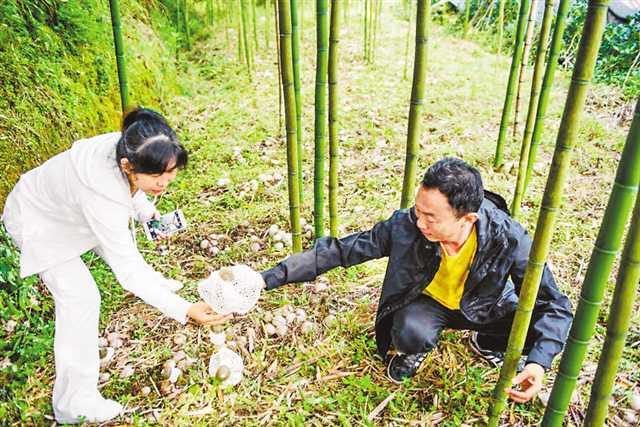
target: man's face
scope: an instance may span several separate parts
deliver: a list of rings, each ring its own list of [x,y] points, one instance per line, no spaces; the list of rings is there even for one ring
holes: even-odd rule
[[[477,214],[471,213],[458,217],[455,210],[451,207],[446,196],[437,189],[421,186],[417,194],[415,202],[415,208],[417,219],[417,226],[423,235],[431,242],[452,241],[456,241],[459,237],[462,231],[469,223],[473,224],[477,218]]]

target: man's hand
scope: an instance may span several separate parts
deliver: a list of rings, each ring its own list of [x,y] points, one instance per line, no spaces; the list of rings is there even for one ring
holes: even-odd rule
[[[191,305],[187,313],[187,316],[192,319],[196,322],[202,325],[220,325],[225,323],[233,317],[233,314],[225,315],[219,315],[213,311],[207,303],[203,302],[199,302]]]
[[[527,402],[531,399],[541,390],[544,379],[544,368],[536,363],[530,363],[525,366],[524,370],[514,377],[512,381],[514,386],[520,385],[520,390],[515,390],[513,387],[506,390],[510,399],[516,402],[521,403]]]

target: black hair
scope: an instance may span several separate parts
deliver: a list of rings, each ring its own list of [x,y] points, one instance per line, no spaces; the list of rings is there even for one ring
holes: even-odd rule
[[[446,196],[449,203],[456,213],[460,217],[468,213],[477,212],[479,209],[484,197],[484,191],[481,176],[478,170],[460,159],[451,157],[447,157],[438,161],[428,168],[421,183],[423,187],[431,189],[437,189]]]
[[[161,174],[168,171],[170,166],[181,169],[187,166],[188,156],[186,149],[181,145],[175,132],[169,125],[164,117],[158,113],[150,109],[138,107],[125,115],[122,126],[121,135],[116,147],[116,160],[119,167],[123,158],[128,160],[134,173]],[[175,162],[175,167],[171,164]]]

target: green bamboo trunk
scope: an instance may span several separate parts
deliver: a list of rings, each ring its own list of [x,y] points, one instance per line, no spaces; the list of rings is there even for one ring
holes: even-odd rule
[[[238,61],[241,62],[246,61],[245,56],[245,50],[246,48],[243,42],[242,27],[242,9],[241,4],[242,0],[237,0],[236,17],[237,42],[238,52]]]
[[[504,14],[505,0],[498,0],[498,20],[497,24],[498,26],[498,30],[497,53],[501,55],[502,49],[503,40],[504,26]]]
[[[535,30],[535,15],[538,0],[532,0],[528,19],[527,28],[523,50],[523,57],[520,66],[519,76],[516,93],[516,97],[513,127],[513,139],[514,141],[518,140],[517,133],[518,129],[520,108],[521,101],[522,89],[526,75],[526,69],[528,64],[531,45]]]
[[[258,43],[257,26],[256,0],[251,0],[252,16],[253,28],[253,32],[254,44],[252,52],[255,54],[258,51],[259,47]]]
[[[521,150],[516,187],[511,209],[512,216],[517,219],[519,216],[522,199],[524,195],[524,184],[532,134],[542,81],[547,49],[547,44],[550,33],[554,10],[553,0],[546,0],[543,19],[540,32],[537,48],[537,54],[532,81],[527,117]]]
[[[409,45],[411,30],[411,26],[413,14],[412,9],[412,3],[413,2],[409,1],[408,6],[408,17],[409,15],[407,30],[405,46],[405,58],[403,72],[403,80],[407,79],[408,60],[409,54]]]
[[[518,77],[518,73],[523,55],[523,48],[526,29],[527,19],[530,7],[530,0],[521,0],[517,26],[516,37],[509,77],[501,119],[500,128],[494,161],[494,167],[500,167],[503,163],[503,154],[507,131],[513,105],[513,99]]]
[[[270,13],[269,8],[270,0],[265,0],[264,7],[264,24],[265,44],[267,52],[270,48],[270,36],[269,23],[270,17],[269,19]]]
[[[300,204],[302,205],[303,201],[302,157],[303,150],[302,143],[302,126],[301,122],[302,108],[301,94],[300,57],[300,41],[298,23],[299,14],[297,4],[298,0],[290,0],[292,32],[292,50],[295,96],[297,121],[297,137],[298,155],[297,159],[298,163],[298,183]]]
[[[338,96],[339,98],[338,75],[339,41],[340,37],[340,0],[331,0],[330,31],[330,43],[328,61],[328,74],[329,86],[328,90],[329,104],[328,118],[329,128],[329,149],[330,153],[329,176],[329,206],[330,228],[330,235],[334,237],[338,236],[337,196],[338,188],[339,148],[338,123]]]
[[[317,44],[316,67],[315,106],[315,135],[314,180],[314,216],[315,238],[324,237],[324,202],[325,196],[324,191],[326,144],[327,111],[327,91],[329,19],[328,14],[328,0],[316,0],[316,29],[317,35],[316,40]]]
[[[206,0],[205,7],[206,5],[206,13],[207,21],[207,25],[211,26],[212,24],[213,19],[212,14],[213,16],[212,4],[212,0]]]
[[[364,0],[363,29],[363,56],[364,62],[368,62],[368,23],[370,3],[371,0]]]
[[[380,18],[383,4],[382,0],[376,0],[377,5],[375,17],[373,36],[371,60],[375,63],[375,55],[377,43],[377,36],[379,28]]]
[[[506,389],[510,386],[523,348],[545,263],[547,258],[564,187],[570,164],[573,147],[576,141],[589,84],[592,78],[606,19],[607,1],[590,0],[578,53],[556,142],[556,146],[536,228],[532,246],[519,297],[519,302],[513,322],[505,357],[498,382],[494,390],[490,413],[489,426],[498,426],[501,414],[506,404]]]
[[[183,0],[183,20],[184,20],[183,24],[185,39],[188,51],[189,49],[190,51],[191,47],[190,26],[189,23],[190,22],[189,9],[188,0]]]
[[[119,83],[119,89],[122,111],[125,112],[129,105],[128,96],[128,85],[125,59],[121,26],[119,4],[119,0],[109,0],[110,9],[116,59],[117,71]]]
[[[563,46],[563,37],[566,26],[566,18],[570,4],[570,0],[560,0],[556,17],[554,31],[550,47],[549,55],[537,108],[535,122],[527,164],[527,168],[523,192],[525,194],[530,180],[535,162],[537,152],[542,135],[545,118],[555,74],[558,62],[558,58]]]
[[[292,50],[292,37],[291,12],[289,0],[278,0],[278,10],[280,34],[280,58],[282,78],[282,86],[284,98],[287,142],[288,188],[290,217],[293,245],[293,252],[300,252],[302,248],[299,203],[298,176],[297,167],[296,118]]]
[[[273,0],[274,2],[274,14],[275,18],[274,27],[277,35],[275,41],[277,53],[277,59],[276,63],[278,70],[279,81],[278,90],[278,127],[279,135],[281,138],[282,134],[283,121],[282,118],[283,97],[282,84],[282,70],[280,61],[281,55],[281,50],[279,34],[280,34],[279,23],[279,11],[278,4],[277,0]]]
[[[625,341],[633,314],[634,302],[637,296],[638,283],[640,279],[640,198],[637,198],[629,231],[626,240],[608,319],[607,332],[591,392],[589,404],[585,418],[584,427],[603,426],[608,414],[608,406],[615,381],[619,363],[623,353]]]
[[[245,61],[246,61],[249,80],[252,81],[253,67],[251,48],[249,41],[248,31],[249,25],[248,12],[249,14],[247,0],[240,0],[241,20],[242,37],[242,41],[244,48]]]
[[[418,150],[420,138],[420,121],[424,98],[427,64],[427,51],[431,17],[431,0],[418,0],[417,5],[416,25],[415,48],[414,67],[411,100],[409,113],[407,139],[406,153],[401,201],[401,208],[405,208],[413,204]]]
[[[471,0],[465,0],[464,16],[463,27],[463,38],[467,39],[468,33],[469,23],[471,4]]]
[[[573,323],[543,420],[544,426],[561,426],[573,393],[579,373],[584,361],[588,343],[593,335],[609,277],[617,254],[621,246],[622,236],[637,193],[640,180],[640,111],[640,99],[636,105],[634,118],[620,159],[614,185],[612,190],[585,276],[582,286],[581,296],[576,311]]]

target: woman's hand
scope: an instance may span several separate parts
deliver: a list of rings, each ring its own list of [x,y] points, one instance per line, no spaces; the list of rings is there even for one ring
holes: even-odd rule
[[[225,323],[233,317],[233,314],[225,315],[220,315],[214,312],[208,304],[204,302],[199,302],[191,305],[187,313],[187,316],[199,324],[204,325],[220,325]]]

